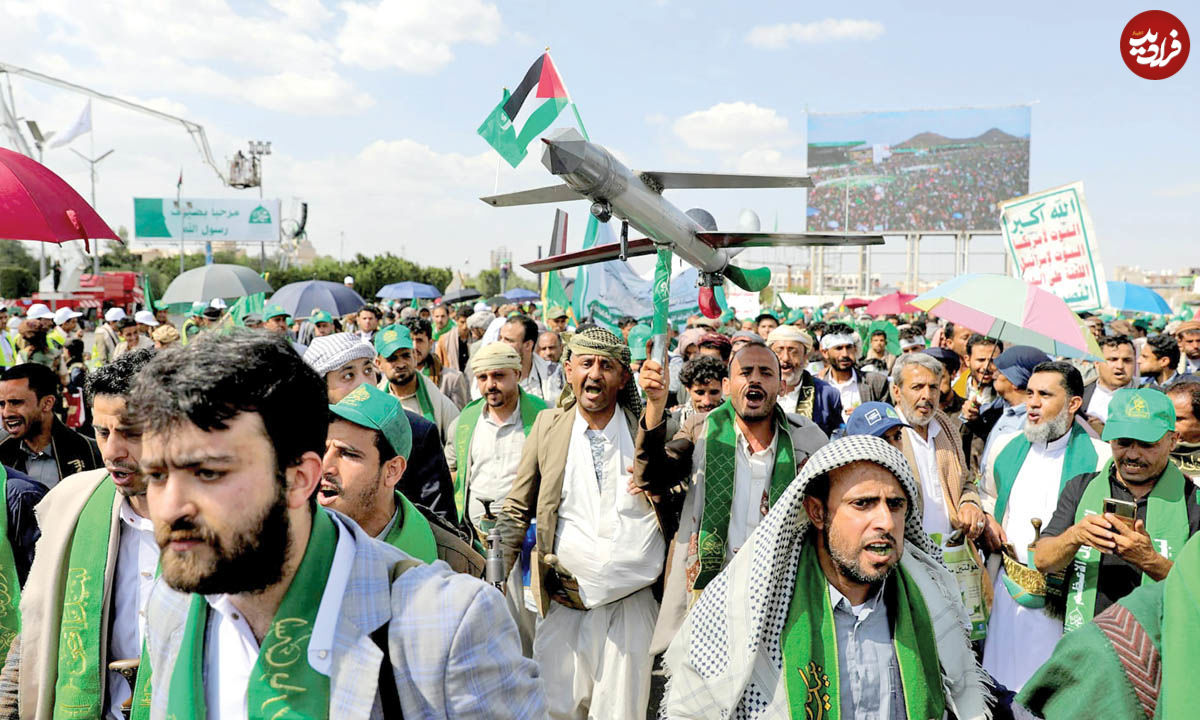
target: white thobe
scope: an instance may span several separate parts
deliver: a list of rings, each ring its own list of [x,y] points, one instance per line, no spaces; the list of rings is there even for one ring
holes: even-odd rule
[[[537,625],[532,654],[542,669],[549,716],[555,719],[585,719],[631,718],[645,715],[650,689],[651,663],[649,648],[659,607],[650,588],[661,572],[665,557],[665,543],[650,505],[643,496],[627,493],[634,450],[633,439],[619,409],[603,431],[603,481],[597,478],[585,421],[577,414],[571,432],[554,548],[563,567],[577,578],[580,595],[588,610],[575,610],[554,602]]]
[[[1048,616],[1044,609],[1024,608],[1013,599],[1004,584],[1002,568],[994,581],[994,602],[990,618],[982,666],[1010,690],[1018,691],[1038,667],[1048,659],[1062,634],[1062,621]],[[1067,433],[1046,445],[1032,445],[1014,481],[1001,524],[1020,561],[1028,565],[1028,546],[1034,539],[1032,518],[1041,518],[1044,527],[1048,525],[1058,503],[1061,473],[1071,433]]]
[[[911,441],[918,479],[922,487],[923,507],[923,526],[926,533],[936,538],[940,538],[939,545],[943,544],[952,532],[943,484],[937,462],[935,448],[935,440],[941,431],[940,425],[934,421],[927,426],[928,440],[924,439],[913,429],[907,428],[903,431]],[[901,420],[908,424],[902,413],[898,410]]]
[[[205,699],[209,720],[247,720],[251,717],[263,717],[262,708],[248,712],[248,689],[250,678],[259,657],[260,646],[244,615],[234,606],[228,595],[205,596],[211,610],[204,648]],[[315,671],[327,676],[331,673],[334,634],[353,563],[356,545],[351,531],[335,516],[338,538],[333,561],[321,598],[308,646],[307,659]]]
[[[760,452],[752,452],[747,441],[740,428],[735,424],[736,432],[734,489],[727,538],[727,559],[731,559],[742,546],[760,522],[769,506],[769,489],[775,462],[778,433],[773,437],[769,446]]]
[[[839,392],[843,409],[843,417],[844,421],[848,421],[852,413],[862,402],[859,386],[859,380],[857,372],[852,370],[850,379],[845,382],[838,382],[833,379],[832,371],[827,381]]]
[[[1086,415],[1100,420],[1102,422],[1107,422],[1108,418],[1108,408],[1113,395],[1114,391],[1107,388],[1101,383],[1098,380],[1086,411]]]
[[[145,607],[155,581],[160,551],[155,540],[152,521],[136,514],[126,498],[119,507],[120,536],[113,588],[112,618],[108,648],[109,660],[140,658],[146,629]],[[113,720],[125,720],[121,706],[132,694],[132,689],[120,673],[107,670],[107,717]]]
[[[525,440],[519,402],[507,419],[501,421],[496,418],[489,408],[484,408],[472,433],[468,462],[469,491],[468,514],[472,523],[478,528],[484,513],[484,507],[479,498],[493,500],[492,513],[498,513],[500,503],[508,494],[515,478]]]

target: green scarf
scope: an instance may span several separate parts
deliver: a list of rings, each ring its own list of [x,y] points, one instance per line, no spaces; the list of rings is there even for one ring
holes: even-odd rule
[[[319,509],[313,516],[312,531],[301,563],[262,642],[258,659],[251,674],[248,695],[249,716],[256,718],[327,718],[329,713],[330,678],[315,671],[307,661],[307,650],[319,604],[333,561],[338,532],[329,514]],[[205,641],[209,607],[204,595],[193,594],[178,656],[170,679],[167,717],[177,720],[188,718],[203,720],[207,715],[203,677]]]
[[[1195,653],[1200,641],[1196,634],[1200,629],[1200,541],[1189,541],[1178,554],[1174,566],[1163,583],[1163,627],[1171,632],[1163,632],[1161,691],[1157,710],[1160,717],[1167,718],[1192,717],[1200,703],[1200,685],[1195,680]]]
[[[420,409],[421,415],[430,422],[436,424],[433,405],[427,389],[425,386],[426,381],[419,370],[415,375],[415,393]],[[384,377],[378,385],[378,388],[398,398],[398,396],[392,387],[388,378]]]
[[[5,541],[0,552],[0,666],[2,666],[12,642],[20,631],[20,587],[11,545],[7,540],[8,531],[7,505],[4,505],[4,512],[0,512],[0,538]],[[0,497],[6,498],[7,475],[3,465],[0,465]]]
[[[1149,494],[1147,504],[1146,529],[1156,550],[1172,561],[1189,538],[1189,525],[1184,495],[1190,484],[1174,464],[1168,462],[1166,469]],[[1095,603],[1100,567],[1101,552],[1084,544],[1077,552],[1068,570],[1067,583],[1068,591],[1064,624],[1064,633],[1076,630],[1092,619],[1095,613]],[[1105,465],[1088,483],[1075,514],[1075,523],[1080,522],[1085,515],[1103,513],[1103,501],[1110,495],[1109,478],[1113,462],[1111,458]],[[1146,585],[1155,581],[1143,573],[1141,584]]]
[[[691,588],[695,591],[703,589],[711,579],[719,573],[725,564],[727,539],[734,492],[737,444],[735,412],[727,398],[722,404],[708,414],[707,420],[704,475],[705,493],[698,538],[699,572]],[[773,506],[779,497],[796,476],[794,453],[785,414],[777,405],[774,416],[776,444],[775,463],[770,482],[769,504]]]
[[[467,405],[459,415],[456,426],[455,433],[456,466],[454,496],[460,522],[466,514],[466,493],[470,446],[474,430],[481,416],[485,398],[479,398]],[[519,389],[518,407],[525,437],[527,437],[538,413],[546,408],[545,402],[539,398]]]
[[[93,492],[81,512],[71,541],[59,631],[58,668],[55,690],[54,718],[100,717],[103,713],[103,681],[108,666],[100,654],[104,631],[101,627],[104,595],[104,581],[109,549],[113,506],[116,494],[115,486],[107,476]]]
[[[1023,433],[1019,433],[997,456],[994,470],[997,498],[993,516],[1002,524],[1007,505],[1015,481],[1031,447],[1030,442]],[[1072,423],[1059,480],[1059,493],[1063,490],[1069,480],[1083,473],[1095,472],[1099,457],[1086,431],[1077,423]]]
[[[396,490],[397,516],[396,522],[386,537],[385,542],[428,564],[437,560],[437,544],[429,523],[414,505],[400,492]]]
[[[781,638],[790,717],[837,720],[842,717],[840,702],[840,673],[835,625],[827,580],[819,565],[815,544],[811,536],[801,549],[794,592]],[[893,643],[900,672],[906,715],[911,720],[944,717],[945,703],[940,666],[932,623],[926,605],[916,584],[902,566],[898,566],[886,584],[884,602],[892,615]]]

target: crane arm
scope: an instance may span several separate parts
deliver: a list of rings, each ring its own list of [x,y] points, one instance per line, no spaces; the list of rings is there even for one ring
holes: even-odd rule
[[[200,153],[204,162],[212,168],[225,185],[229,182],[215,161],[204,128],[200,125],[188,120],[79,85],[34,71],[9,64],[0,62],[0,72],[26,78],[56,87],[80,93],[96,99],[180,125],[188,132]]]

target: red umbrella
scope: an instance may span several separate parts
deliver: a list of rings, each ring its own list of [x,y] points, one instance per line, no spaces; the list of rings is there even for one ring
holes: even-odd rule
[[[867,305],[866,310],[867,314],[876,317],[883,315],[896,315],[908,313],[918,313],[922,311],[908,303],[917,295],[896,292],[878,298]]]
[[[869,301],[859,298],[847,298],[840,304],[848,309],[852,309],[867,306]]]
[[[90,251],[88,239],[110,239],[120,242],[120,238],[72,187],[46,167],[20,153],[0,148],[0,238],[60,243],[73,240],[83,240],[86,250]]]

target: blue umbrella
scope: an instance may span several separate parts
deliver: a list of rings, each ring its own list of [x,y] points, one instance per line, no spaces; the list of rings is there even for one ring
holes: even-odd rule
[[[1107,281],[1109,300],[1109,306],[1117,310],[1158,314],[1172,314],[1172,309],[1162,296],[1150,289],[1142,286],[1126,282]]]
[[[358,311],[366,304],[363,298],[351,288],[340,283],[317,280],[309,280],[289,284],[277,290],[267,303],[280,305],[295,318],[307,317],[315,310],[323,310],[335,316],[339,316]]]
[[[514,301],[538,300],[541,296],[537,293],[523,288],[516,287],[518,288],[513,288],[503,293],[504,297]]]
[[[440,297],[442,293],[435,286],[411,281],[405,281],[386,285],[378,291],[377,297],[386,299],[409,300],[414,298],[429,299]]]

